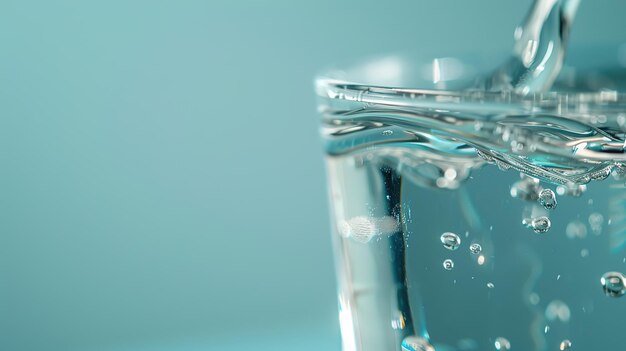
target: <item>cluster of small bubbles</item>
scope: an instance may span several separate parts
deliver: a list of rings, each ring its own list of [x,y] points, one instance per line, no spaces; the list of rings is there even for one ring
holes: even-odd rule
[[[608,178],[611,173],[612,167],[610,166],[595,172],[590,175],[591,180],[594,180],[599,181]]]
[[[487,286],[488,288],[493,289],[495,286],[493,283],[489,282],[488,281]]]
[[[522,142],[516,140],[512,140],[510,144],[511,146],[511,150],[516,153],[521,153],[525,148],[525,144]],[[528,151],[532,151],[534,150],[530,150]],[[531,146],[532,148],[532,143]]]
[[[567,339],[566,339],[562,341],[561,342],[559,346],[559,350],[564,351],[570,349],[570,348],[572,345],[571,341]]]
[[[482,248],[480,244],[476,243],[474,243],[470,245],[469,249],[471,253],[476,255],[482,252]]]
[[[510,195],[515,198],[519,198],[525,201],[536,201],[539,197],[539,192],[541,191],[541,187],[538,179],[526,176],[523,176],[521,180],[514,183],[511,187],[510,191]]]
[[[444,269],[448,270],[452,270],[454,267],[454,263],[451,259],[447,259],[443,261],[443,265]]]
[[[386,136],[388,136],[393,134],[393,130],[385,130],[381,132],[383,133],[382,134]]]
[[[449,232],[446,232],[441,235],[440,239],[443,245],[446,249],[451,250],[453,251],[458,249],[461,243],[461,239],[460,238],[457,234]]]
[[[556,321],[567,322],[570,320],[571,314],[569,307],[567,304],[560,300],[553,300],[546,306],[545,315],[546,319],[550,321]]]
[[[586,184],[590,182],[591,180],[591,176],[589,175],[582,175],[584,176],[580,176],[577,180],[577,183],[582,184]]]
[[[509,341],[505,338],[503,337],[499,337],[495,339],[494,345],[496,350],[501,351],[507,351],[511,349],[511,345]]]
[[[547,209],[550,210],[554,209],[557,205],[557,202],[555,194],[551,189],[544,189],[540,191],[539,196],[539,201],[542,206]]]
[[[509,164],[502,161],[496,159],[495,162],[499,169],[503,171],[509,170],[512,167]]]
[[[534,218],[531,220],[530,225],[535,233],[543,233],[547,232],[550,228],[551,226],[551,222],[549,218],[545,216],[539,216],[541,217]]]
[[[435,348],[429,343],[427,339],[417,336],[409,336],[404,338],[401,345],[402,347],[402,351],[435,351]]]
[[[606,272],[601,278],[601,284],[603,288],[605,295],[613,297],[618,297],[623,296],[626,292],[626,277],[622,273],[618,272]]]
[[[601,214],[596,212],[589,215],[588,220],[590,226],[592,231],[595,235],[599,235],[601,233],[604,220],[604,216]]]
[[[561,196],[565,195],[569,196],[578,197],[582,195],[586,190],[587,189],[586,185],[582,184],[569,183],[565,185],[561,185],[557,186],[557,194]]]
[[[349,237],[358,242],[363,243],[367,243],[372,240],[373,237],[383,235],[389,235],[397,232],[399,225],[397,218],[389,216],[377,217],[357,216],[345,221],[341,221],[338,225],[338,231],[340,235],[347,238]]]
[[[477,155],[487,162],[491,163],[495,161],[494,160],[493,157],[492,157],[486,153],[482,151],[478,150],[477,151]]]
[[[575,238],[581,239],[586,237],[587,235],[587,229],[586,225],[582,222],[578,220],[575,220],[567,224],[566,229],[566,236],[570,239],[577,239]]]
[[[445,178],[451,181],[455,180],[457,177],[457,171],[453,168],[449,168],[444,171],[444,178]]]

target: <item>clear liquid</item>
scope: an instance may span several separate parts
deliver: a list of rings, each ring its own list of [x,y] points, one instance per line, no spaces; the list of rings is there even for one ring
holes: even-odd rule
[[[581,196],[559,195],[555,183],[542,182],[537,186],[555,191],[558,202],[554,209],[546,209],[537,198],[525,200],[511,195],[511,187],[521,180],[518,171],[503,171],[492,165],[483,165],[472,169],[468,177],[454,189],[421,185],[403,176],[403,170],[388,157],[394,151],[383,147],[375,152],[361,151],[328,157],[335,222],[335,242],[340,289],[341,320],[344,350],[429,350],[430,345],[436,350],[506,350],[509,343],[511,350],[537,351],[566,349],[569,341],[573,350],[620,350],[623,346],[619,339],[626,321],[626,300],[607,294],[601,283],[602,276],[609,271],[626,272],[626,190],[622,181],[611,178],[590,184]],[[537,233],[522,221],[539,216],[548,216],[552,224],[547,232]],[[462,242],[455,251],[443,244],[441,236],[447,232],[456,233]],[[441,177],[454,178],[451,171]]]
[[[523,24],[518,27],[514,33],[515,39],[513,54],[508,60],[486,78],[479,79],[476,88],[483,90],[493,90],[497,91],[514,90],[519,93],[526,94],[533,92],[547,91],[552,85],[560,71],[564,60],[569,32],[580,0],[535,0]]]
[[[334,222],[334,242],[339,289],[340,318],[344,351],[468,351],[509,350],[532,351],[567,350],[620,350],[625,347],[619,339],[626,323],[626,300],[619,299],[626,293],[626,216],[626,111],[621,98],[614,90],[605,90],[610,97],[554,96],[519,99],[520,95],[549,90],[561,70],[569,28],[578,0],[538,0],[517,33],[514,55],[490,74],[477,76],[466,93],[431,97],[418,91],[373,89],[356,85],[328,90],[325,104],[323,134],[325,138]],[[622,90],[626,80],[623,69],[572,77],[556,83],[557,91],[612,89]],[[388,100],[391,95],[405,98],[397,107]]]

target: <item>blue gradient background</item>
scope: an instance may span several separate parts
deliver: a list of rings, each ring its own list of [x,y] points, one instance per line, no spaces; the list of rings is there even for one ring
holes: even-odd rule
[[[0,350],[340,350],[323,165],[312,84],[314,73],[330,63],[380,53],[416,48],[434,54],[443,51],[509,50],[514,26],[521,20],[531,1],[464,1],[443,0],[379,1],[147,1],[0,1]],[[615,45],[624,41],[626,2],[619,0],[594,2],[583,0],[572,36],[574,45],[596,43]]]

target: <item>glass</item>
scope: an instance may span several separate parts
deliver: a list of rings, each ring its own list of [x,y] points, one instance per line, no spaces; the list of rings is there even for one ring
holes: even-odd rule
[[[583,56],[579,64],[564,68],[552,92],[522,96],[513,93],[476,91],[466,88],[489,69],[468,63],[477,60],[446,57],[425,60],[418,57],[390,56],[350,66],[349,70],[332,70],[316,79],[330,194],[333,243],[338,281],[340,326],[344,351],[438,350],[617,350],[624,347],[620,340],[626,320],[625,278],[626,266],[626,155],[624,151],[626,109],[624,56],[593,51],[593,56]]]

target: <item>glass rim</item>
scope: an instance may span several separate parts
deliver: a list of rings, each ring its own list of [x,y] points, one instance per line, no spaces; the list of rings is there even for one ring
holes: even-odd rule
[[[490,109],[510,111],[512,107],[516,106],[527,112],[529,108],[540,108],[544,110],[571,108],[583,105],[594,110],[613,109],[617,107],[623,108],[626,113],[626,91],[614,89],[601,89],[577,91],[555,90],[543,92],[524,94],[513,91],[498,91],[455,89],[443,89],[431,87],[420,87],[418,83],[414,88],[411,84],[389,84],[370,81],[356,77],[347,77],[346,71],[339,68],[332,68],[321,72],[315,78],[315,87],[316,93],[320,98],[344,100],[369,104],[401,107],[438,108],[443,108],[447,105],[453,105],[459,109],[459,103],[470,109],[472,104],[477,104],[485,108],[488,104]],[[346,65],[348,69],[366,65],[371,65],[385,58],[375,57],[358,62]],[[385,56],[407,58],[406,54]],[[443,59],[454,59],[458,62],[464,62],[454,57],[443,57]],[[626,68],[615,64],[611,67],[618,67],[626,73]],[[424,60],[416,63],[416,67],[425,65]],[[400,74],[403,68],[399,67]],[[436,61],[437,57],[430,60]]]

